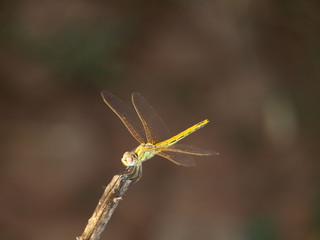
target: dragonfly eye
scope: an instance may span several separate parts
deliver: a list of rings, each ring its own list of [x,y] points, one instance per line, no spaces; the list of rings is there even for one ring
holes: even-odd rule
[[[129,152],[125,152],[123,155],[122,160],[121,158],[122,163],[127,167],[136,165],[135,164],[135,160],[131,153]]]

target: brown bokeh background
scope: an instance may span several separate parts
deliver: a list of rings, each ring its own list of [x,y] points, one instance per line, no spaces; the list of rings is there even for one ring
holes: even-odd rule
[[[198,158],[196,168],[183,168],[157,157],[144,164],[143,177],[129,192],[119,206],[104,233],[102,239],[122,240],[127,239],[177,240],[210,239],[223,240],[320,239],[320,190],[319,185],[320,93],[320,6],[318,1],[207,1],[89,1],[79,0],[59,1],[16,0],[0,2],[1,49],[0,62],[0,89],[1,123],[0,128],[1,200],[1,239],[47,240],[73,239],[81,234],[101,195],[104,187],[113,176],[124,169],[120,161],[123,152],[133,149],[137,144],[116,116],[101,100],[100,91],[105,88],[130,103],[130,92],[140,91],[157,110],[174,134],[207,117],[211,123],[184,141],[199,146],[221,152],[220,157]]]

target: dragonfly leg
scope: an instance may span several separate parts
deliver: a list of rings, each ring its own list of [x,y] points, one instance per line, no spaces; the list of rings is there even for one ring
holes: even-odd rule
[[[136,183],[142,176],[142,166],[141,162],[140,162],[137,167],[138,168],[137,170]]]
[[[128,166],[122,174],[125,175],[131,179],[132,179],[136,171],[136,167],[134,166],[129,166],[129,168]]]
[[[137,162],[137,164],[135,166],[135,172],[132,178],[133,180],[134,178],[135,183],[139,181],[139,180],[142,176],[142,166],[141,162]]]
[[[130,175],[130,174],[132,171],[132,167],[126,167],[125,169],[121,174],[121,175],[125,175],[126,176]]]
[[[134,172],[133,176],[130,176],[133,181],[134,179],[135,184],[142,176],[142,166],[141,162],[137,162],[137,163],[134,167]]]
[[[141,162],[137,162],[136,165],[129,167],[125,170],[124,175],[125,175],[132,180],[134,180],[136,183],[142,176],[142,166]]]

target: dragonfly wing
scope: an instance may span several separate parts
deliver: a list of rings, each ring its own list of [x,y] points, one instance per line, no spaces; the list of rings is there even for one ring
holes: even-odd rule
[[[161,156],[169,160],[178,165],[185,166],[195,166],[195,161],[194,161],[192,156],[185,154],[184,154],[177,152],[160,152],[156,154],[160,156]]]
[[[113,111],[119,117],[126,127],[136,140],[140,143],[146,142],[145,136],[141,122],[133,107],[129,106],[123,101],[109,92],[105,90],[104,89],[101,93],[102,96],[104,101]]]
[[[171,137],[170,131],[168,129],[161,118],[160,117],[155,111],[154,109],[148,102],[140,93],[134,92],[132,95],[132,102],[136,111],[143,125],[144,129],[146,133],[146,137],[148,142],[153,143],[160,142]]]
[[[203,156],[219,155],[219,153],[209,150],[202,149],[191,145],[179,144],[175,144],[163,149],[162,151],[167,151],[180,153],[196,155]]]

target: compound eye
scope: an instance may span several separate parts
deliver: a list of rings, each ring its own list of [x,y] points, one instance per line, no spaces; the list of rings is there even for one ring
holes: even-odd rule
[[[128,167],[130,166],[134,166],[135,165],[135,161],[134,158],[130,152],[125,152],[121,160],[124,165]]]

